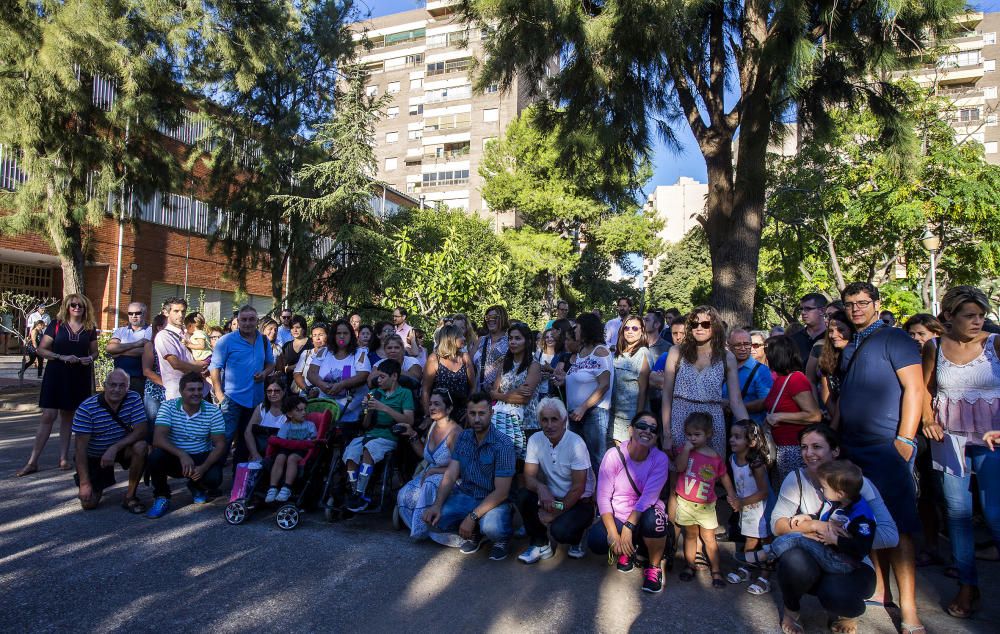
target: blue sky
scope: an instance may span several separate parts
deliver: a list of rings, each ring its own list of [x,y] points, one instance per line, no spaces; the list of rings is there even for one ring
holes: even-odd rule
[[[706,170],[704,162],[689,128],[683,124],[678,126],[676,132],[683,145],[679,152],[667,148],[660,140],[656,138],[653,154],[654,175],[646,188],[647,193],[658,185],[667,185],[675,183],[680,176],[687,176],[705,183],[706,179]],[[424,3],[419,0],[357,0],[360,5],[369,7],[371,14],[375,17],[422,7]],[[1000,0],[987,0],[979,2],[971,2],[970,5],[981,11],[1000,11]]]

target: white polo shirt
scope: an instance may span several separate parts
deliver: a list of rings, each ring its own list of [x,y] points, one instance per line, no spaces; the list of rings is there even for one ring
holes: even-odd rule
[[[572,470],[586,470],[587,476],[584,492],[581,497],[585,498],[594,496],[596,478],[592,469],[586,444],[580,436],[567,429],[559,443],[554,447],[542,432],[535,433],[528,440],[525,460],[525,464],[538,464],[549,489],[556,498],[564,498],[572,486]]]

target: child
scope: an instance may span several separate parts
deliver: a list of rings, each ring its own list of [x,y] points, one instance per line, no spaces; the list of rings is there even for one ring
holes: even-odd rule
[[[185,318],[185,325],[187,333],[187,338],[184,345],[192,352],[192,355],[196,361],[200,361],[210,358],[212,354],[212,348],[210,344],[209,339],[205,331],[206,321],[203,315],[198,312],[189,313]]]
[[[395,426],[401,424],[413,425],[414,402],[411,390],[399,387],[398,381],[401,370],[400,363],[392,359],[383,359],[377,370],[382,376],[379,383],[380,387],[368,395],[366,412],[361,422],[367,433],[352,440],[344,450],[344,459],[347,469],[348,482],[355,486],[355,493],[348,502],[347,509],[352,512],[360,512],[366,509],[371,500],[365,491],[374,466],[397,446]]]
[[[704,545],[711,567],[712,587],[720,590],[725,587],[719,568],[719,557],[715,534],[717,526],[715,483],[721,480],[734,511],[739,512],[740,506],[732,482],[726,470],[725,461],[710,445],[713,429],[713,419],[708,413],[694,411],[686,420],[684,426],[687,441],[677,457],[677,464],[686,466],[678,478],[676,487],[677,501],[675,523],[684,528],[684,544],[687,566],[678,577],[683,581],[691,581],[695,575],[695,559],[699,535]]]
[[[37,362],[37,374],[38,378],[42,377],[44,361],[38,353],[38,349],[46,326],[46,322],[40,319],[33,324],[31,329],[28,334],[24,347],[24,356],[26,359],[18,373],[18,378],[22,380],[27,369]]]
[[[287,501],[291,496],[291,487],[297,478],[299,464],[306,453],[307,449],[292,449],[280,448],[275,455],[270,478],[270,485],[265,498],[266,503]],[[299,395],[289,395],[282,401],[282,411],[286,419],[276,434],[277,438],[292,441],[313,441],[317,436],[317,431],[313,422],[305,420],[307,400]],[[284,484],[279,491],[277,487],[282,478],[284,475]]]
[[[817,470],[817,476],[821,483],[823,495],[827,503],[821,511],[819,521],[838,523],[848,534],[839,536],[835,544],[826,545],[797,532],[788,533],[779,537],[771,544],[756,552],[745,555],[745,560],[755,563],[777,558],[792,548],[800,548],[810,552],[823,571],[836,574],[846,574],[860,567],[871,550],[874,542],[876,524],[871,506],[860,496],[864,481],[861,468],[842,459],[821,465]],[[793,527],[797,518],[814,519],[806,515],[792,518]]]
[[[767,471],[768,445],[762,429],[753,420],[745,419],[732,423],[729,441],[731,450],[730,467],[741,510],[740,515],[740,532],[746,539],[742,552],[756,551],[762,544],[770,541],[765,508],[770,491]],[[770,592],[769,570],[762,569],[756,580],[746,590],[755,596]],[[741,567],[727,575],[727,580],[734,584],[741,583],[750,579],[751,573],[746,567]]]

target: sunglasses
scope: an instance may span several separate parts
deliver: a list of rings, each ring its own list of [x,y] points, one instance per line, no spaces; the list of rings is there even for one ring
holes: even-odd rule
[[[435,389],[432,391],[432,395],[436,395],[442,397],[446,402],[449,406],[453,405],[452,397],[450,391],[443,389]]]
[[[130,311],[127,314],[130,316],[141,316],[143,313],[143,311],[138,311],[134,312]]]
[[[696,321],[691,324],[692,328],[711,329],[712,325],[711,321],[705,320],[707,321]]]
[[[638,421],[633,424],[634,428],[639,431],[651,432],[655,433],[659,427],[654,424],[652,425],[648,423],[642,421]]]
[[[624,331],[633,332],[637,332],[642,330],[641,326],[636,326],[632,325],[630,326],[624,326],[623,329]]]
[[[765,344],[761,343],[752,343],[751,346],[752,349],[757,350],[763,348]]]
[[[68,307],[72,309],[80,309],[84,308],[83,304],[75,302],[68,303]]]

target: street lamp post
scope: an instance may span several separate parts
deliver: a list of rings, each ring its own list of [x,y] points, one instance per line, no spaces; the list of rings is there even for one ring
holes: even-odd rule
[[[931,306],[932,314],[936,317],[940,312],[937,298],[936,277],[936,257],[941,245],[941,240],[939,236],[928,227],[921,237],[922,246],[930,253],[930,269],[931,281],[930,279]]]

